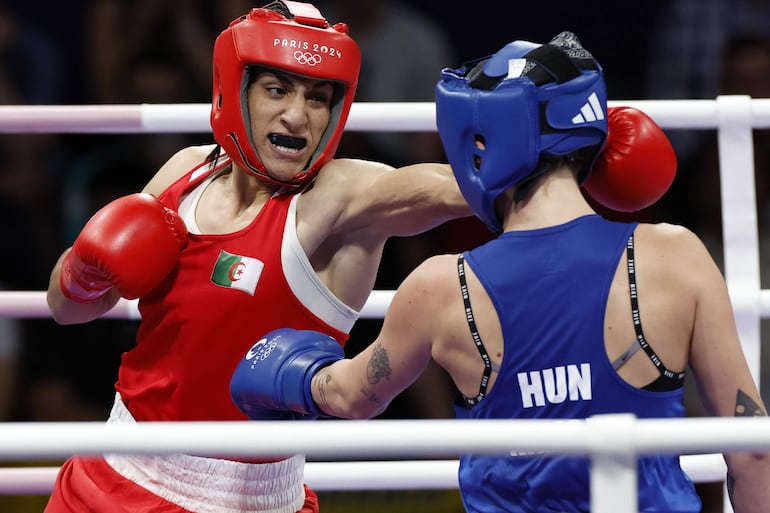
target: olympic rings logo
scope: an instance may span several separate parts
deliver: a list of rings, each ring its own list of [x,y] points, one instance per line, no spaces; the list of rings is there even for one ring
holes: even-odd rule
[[[322,59],[321,55],[308,52],[303,52],[298,50],[292,55],[299,64],[315,66],[321,63]]]
[[[245,357],[246,360],[250,360],[255,359],[253,363],[255,364],[268,358],[277,345],[275,341],[264,338],[256,343],[250,348]]]

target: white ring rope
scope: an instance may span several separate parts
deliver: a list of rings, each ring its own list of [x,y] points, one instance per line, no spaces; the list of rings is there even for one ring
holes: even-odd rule
[[[0,133],[161,133],[165,132],[188,133],[210,133],[210,104],[189,103],[185,104],[72,105],[0,105]],[[357,131],[435,131],[435,104],[431,102],[357,102],[352,105],[346,130]],[[716,129],[719,123],[719,108],[716,100],[625,100],[607,102],[611,106],[631,106],[644,111],[664,129]],[[756,128],[770,128],[770,99],[751,99],[752,126]]]
[[[691,417],[679,419],[636,419],[632,414],[604,414],[581,420],[529,419],[484,419],[480,420],[434,419],[352,421],[346,420],[328,420],[312,422],[286,421],[255,422],[247,421],[204,421],[194,422],[172,421],[111,424],[100,422],[22,422],[0,423],[0,461],[43,460],[68,457],[74,454],[133,453],[164,454],[183,453],[202,456],[233,455],[255,457],[273,457],[296,453],[306,454],[312,460],[420,458],[456,458],[465,453],[486,454],[503,454],[512,451],[581,456],[595,454],[613,455],[630,453],[641,455],[661,453],[706,454],[719,450],[723,453],[770,450],[770,417]]]
[[[130,453],[168,454],[180,452],[208,456],[233,454],[255,456],[274,456],[296,452],[320,459],[393,457],[401,454],[413,457],[457,457],[460,453],[501,454],[517,451],[588,456],[592,459],[591,488],[591,512],[596,513],[630,513],[636,510],[636,456],[645,454],[679,451],[714,458],[707,452],[719,447],[724,453],[770,449],[770,418],[638,419],[626,414],[596,416],[585,420],[421,420],[399,421],[377,420],[362,422],[338,420],[311,422],[150,422],[134,424],[74,423],[12,423],[0,425],[0,458],[9,460],[66,457],[73,454]],[[355,489],[378,489],[380,466],[395,471],[388,487],[402,487],[407,468],[422,465],[414,461],[402,466],[397,461],[384,464],[373,462],[355,469],[359,477]],[[49,468],[6,470],[0,476],[29,495],[50,486],[53,470]],[[343,465],[339,474],[327,465],[326,483],[314,483],[313,470],[308,470],[308,483],[335,489],[344,470],[351,471],[352,467]],[[432,484],[416,481],[423,488],[456,484],[444,474]]]
[[[51,314],[46,302],[44,291],[0,291],[0,317],[39,318],[50,318]],[[383,318],[396,291],[390,290],[373,290],[361,311],[360,317],[366,319],[379,319]],[[121,299],[115,307],[103,315],[103,318],[114,319],[139,319],[138,300],[129,300]],[[762,290],[759,297],[760,303],[760,312],[763,318],[770,318],[770,290]],[[740,297],[732,301],[740,306]]]
[[[0,291],[0,317],[41,318],[50,318],[51,315],[47,305],[45,291]],[[383,318],[395,292],[384,290],[380,291],[375,290],[370,295],[361,312],[361,318]],[[125,319],[139,319],[138,300],[128,300],[122,299],[110,310],[102,318]],[[770,294],[768,300],[770,306]]]
[[[530,421],[395,421],[287,423],[147,423],[131,426],[106,426],[101,423],[0,423],[0,460],[37,459],[109,452],[185,453],[207,455],[224,454],[266,456],[299,453],[322,459],[390,457],[430,458],[425,461],[356,462],[310,462],[307,466],[307,482],[317,489],[395,489],[456,487],[457,456],[461,453],[529,450],[591,456],[594,465],[592,475],[592,512],[635,512],[635,457],[656,452],[680,453],[683,467],[695,482],[723,481],[725,470],[721,455],[711,453],[770,449],[770,418],[694,419],[635,419],[617,415],[570,422]],[[717,129],[719,141],[726,276],[744,349],[758,383],[760,318],[770,318],[770,290],[761,290],[759,282],[751,129],[770,128],[770,100],[723,96],[712,100],[675,100],[609,101],[610,106],[631,106],[646,112],[664,129]],[[128,105],[0,106],[0,133],[209,133],[209,104],[138,104]],[[435,131],[435,105],[431,102],[401,103],[356,103],[352,105],[347,131]],[[57,468],[50,467],[0,469],[0,493],[49,493]],[[0,317],[50,317],[43,292],[33,291],[0,291]],[[362,318],[383,318],[394,291],[374,291],[362,311]],[[139,319],[136,301],[122,300],[104,317]]]
[[[108,133],[209,132],[209,104],[132,104],[128,105],[10,105],[0,106],[0,133],[68,132],[73,133]],[[727,116],[728,121],[735,120],[755,128],[770,128],[770,99],[751,99],[741,96],[723,96],[713,100],[644,100],[610,101],[611,106],[629,105],[644,111],[656,120],[663,128],[678,129],[714,129],[724,122],[724,113],[743,101],[747,103],[746,111],[739,116]],[[416,131],[435,130],[435,105],[431,102],[358,102],[353,104],[346,129],[357,131]],[[0,316],[12,316],[38,318],[50,316],[43,295],[34,291],[0,293]],[[728,276],[732,298],[738,311],[758,309],[762,318],[770,318],[770,291],[757,290],[754,283],[731,284]],[[362,312],[362,318],[381,318],[387,310],[393,291],[374,291]],[[104,317],[138,319],[139,315],[134,301],[122,301]],[[724,202],[739,215],[724,214],[728,221],[737,218],[745,224],[746,215],[740,215],[747,206],[743,198]],[[722,153],[734,163],[733,156],[752,152],[752,148],[741,145],[726,146]],[[742,258],[731,258],[729,245],[726,250],[726,261],[732,269],[751,269],[756,265],[743,265]],[[752,229],[746,225],[741,233],[750,234],[732,241],[738,243],[751,237]],[[733,172],[726,175],[735,175],[735,165],[730,165]],[[746,254],[737,250],[733,254]]]
[[[305,468],[305,482],[316,491],[391,490],[424,490],[457,489],[459,460],[420,460],[418,461],[354,461],[332,462],[307,462]],[[46,495],[51,493],[59,467],[16,467],[0,468],[0,495]],[[680,457],[681,466],[695,483],[720,482],[725,479],[726,467],[721,454],[706,454],[702,455],[688,455]]]

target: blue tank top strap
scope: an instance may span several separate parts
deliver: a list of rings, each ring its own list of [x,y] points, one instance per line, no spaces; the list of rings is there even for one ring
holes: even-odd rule
[[[672,372],[666,367],[646,340],[643,331],[638,301],[638,291],[636,281],[636,276],[634,252],[634,239],[633,234],[628,238],[626,251],[627,259],[627,267],[629,282],[629,289],[634,327],[636,334],[636,339],[624,353],[613,362],[613,367],[617,370],[623,366],[639,349],[643,349],[649,358],[656,367],[660,374],[658,378],[643,388],[649,391],[669,391],[681,388],[684,384],[685,372]]]
[[[486,394],[490,376],[492,371],[499,372],[499,366],[494,364],[491,360],[478,332],[473,313],[468,290],[464,262],[464,256],[462,253],[458,255],[457,264],[458,275],[468,324],[472,337],[484,364],[484,370],[481,381],[478,394],[473,398],[469,398],[461,394],[458,399],[462,407],[471,408],[484,398]]]

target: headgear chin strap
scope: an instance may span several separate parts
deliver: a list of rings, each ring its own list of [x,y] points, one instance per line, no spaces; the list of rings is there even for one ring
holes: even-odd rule
[[[348,35],[348,27],[340,22],[332,27],[312,4],[283,0],[294,18],[288,18],[271,9],[255,8],[246,15],[233,21],[215,40],[213,58],[213,94],[210,120],[214,138],[240,168],[268,182],[290,187],[298,187],[310,180],[335,154],[355,95],[360,67],[361,56],[358,46]],[[247,100],[248,68],[256,65],[278,69],[291,73],[321,80],[329,80],[336,83],[329,124],[316,150],[303,170],[287,182],[272,178],[257,153],[251,138]]]
[[[541,155],[563,156],[588,146],[597,145],[596,158],[607,134],[607,95],[601,67],[571,32],[562,32],[547,45],[515,40],[490,57],[467,64],[459,69],[442,69],[442,78],[436,88],[436,114],[438,130],[446,153],[464,197],[479,218],[495,232],[502,232],[502,222],[495,211],[495,201],[502,192],[528,178],[535,170]],[[476,140],[483,141],[484,150],[477,147]],[[582,182],[588,174],[587,169],[578,179]]]

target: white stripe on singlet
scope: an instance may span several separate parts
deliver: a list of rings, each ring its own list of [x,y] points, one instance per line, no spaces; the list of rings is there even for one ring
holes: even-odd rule
[[[298,239],[296,228],[296,208],[299,195],[295,195],[291,201],[284,230],[281,258],[285,276],[292,291],[304,306],[326,323],[343,332],[348,334],[360,313],[349,307],[333,294],[317,275]]]
[[[199,513],[295,513],[303,507],[305,499],[303,477],[305,459],[303,455],[296,455],[278,462],[257,464],[180,454],[159,456],[108,454],[104,456],[108,464],[122,476],[168,501],[188,510]],[[136,423],[121,400],[117,393],[108,423]]]

